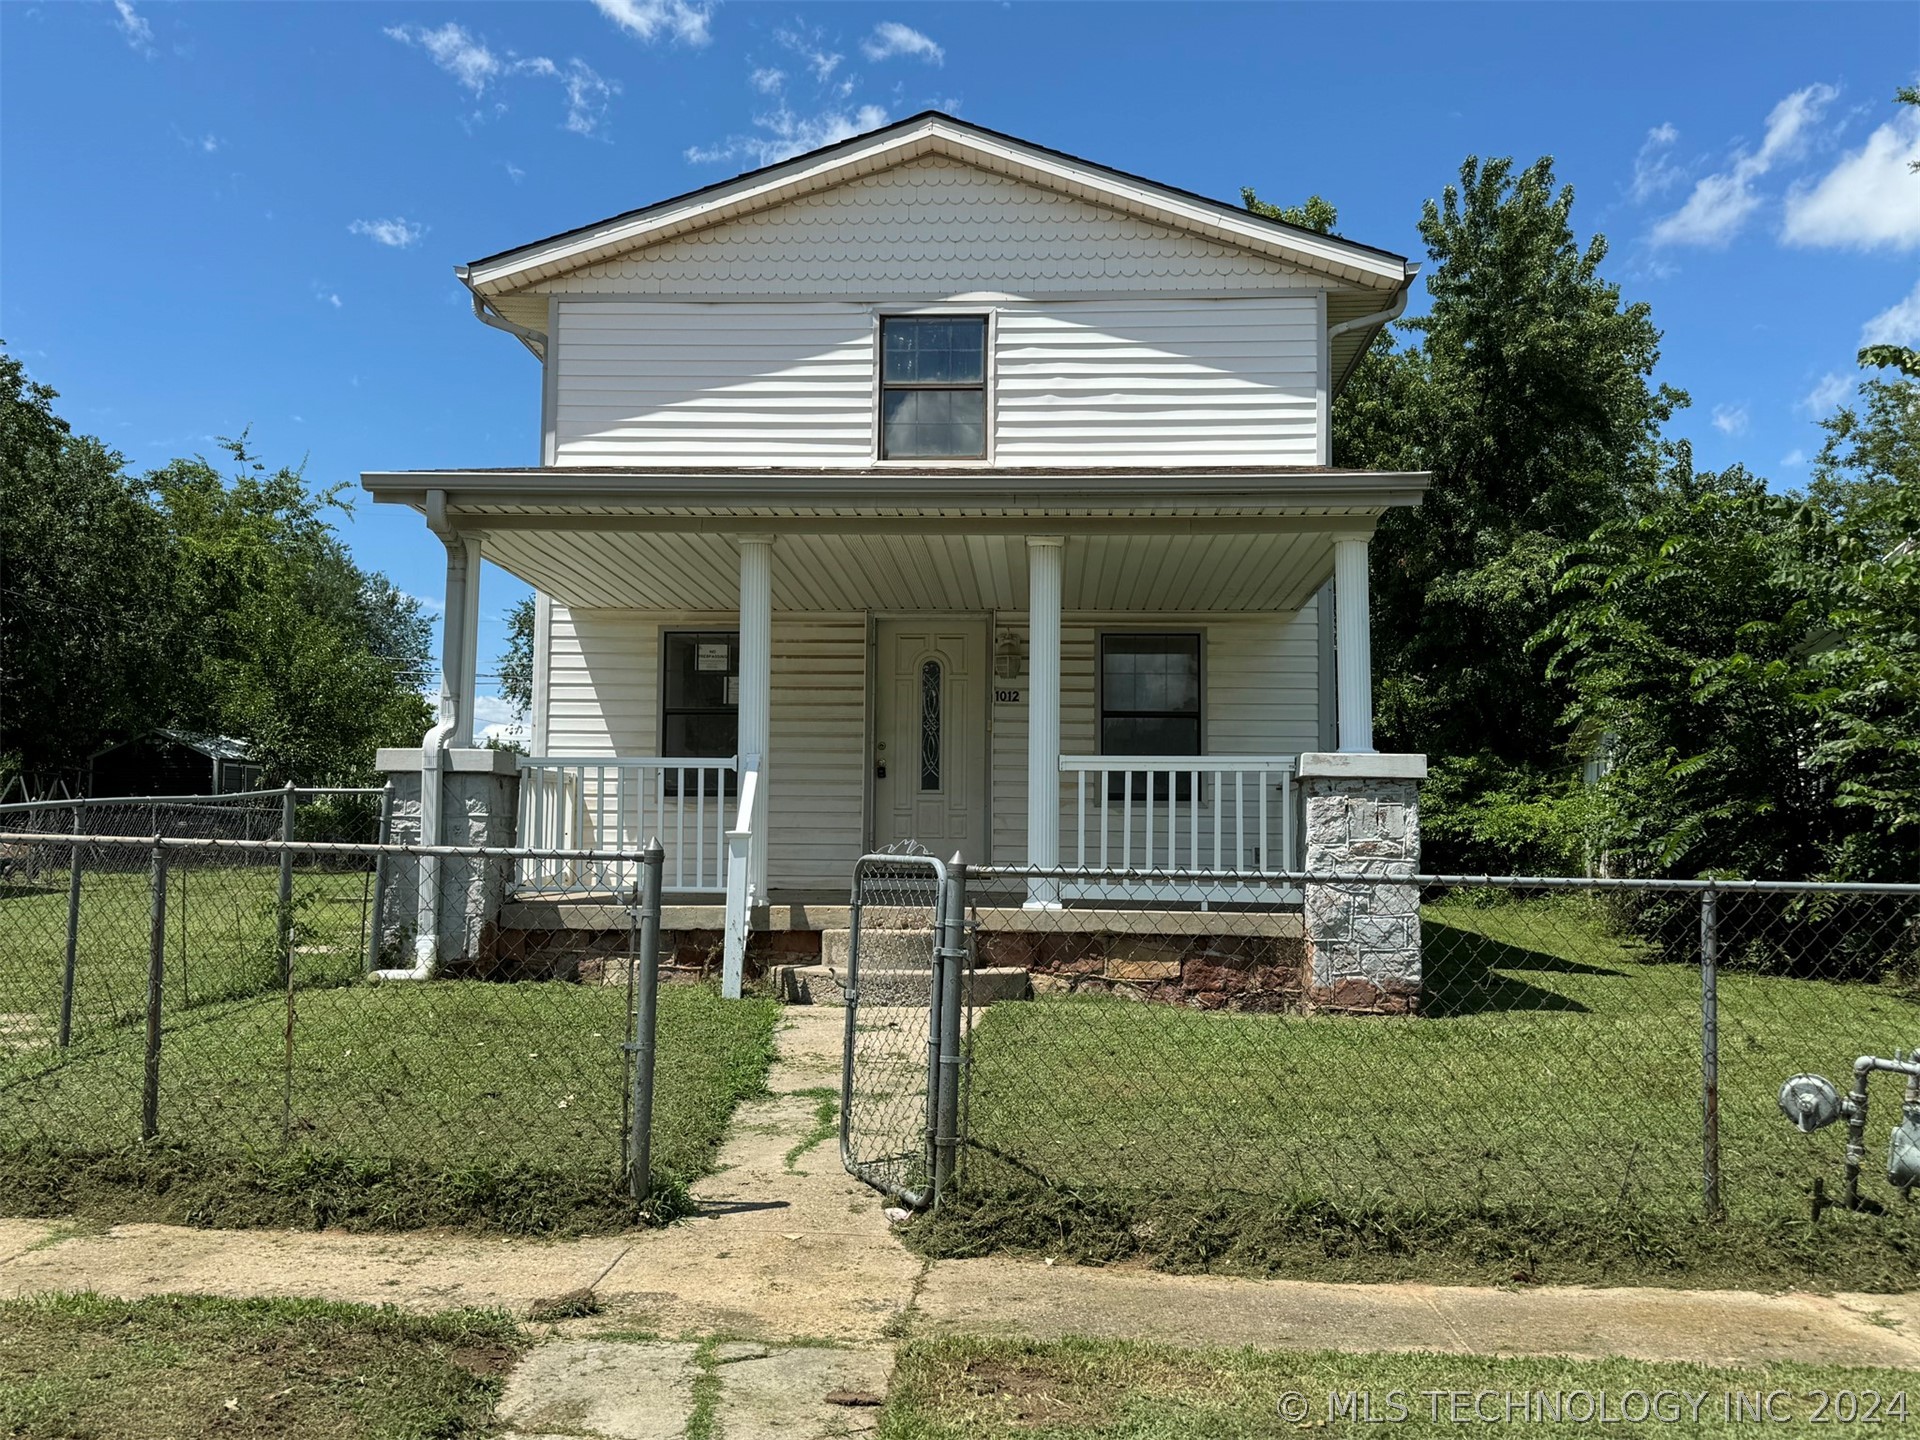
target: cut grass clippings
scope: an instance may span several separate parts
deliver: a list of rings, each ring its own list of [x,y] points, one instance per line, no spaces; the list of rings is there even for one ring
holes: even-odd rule
[[[123,1030],[76,1047],[64,1063],[6,1086],[0,1097],[0,1213],[86,1216],[208,1225],[333,1225],[365,1230],[455,1225],[522,1233],[602,1231],[686,1213],[686,1186],[709,1170],[736,1104],[764,1092],[778,1007],[768,1000],[726,1001],[707,985],[669,985],[660,994],[652,1159],[656,1198],[642,1211],[626,1200],[619,1174],[626,1098],[623,990],[561,982],[436,981],[409,985],[352,985],[297,994],[291,1068],[287,1067],[284,1001],[231,1002],[172,1019],[162,1041],[159,1138],[137,1140],[142,1053],[138,1030]]]
[[[243,1440],[388,1440],[485,1435],[506,1372],[526,1347],[514,1322],[498,1313],[465,1311],[422,1317],[395,1310],[302,1300],[239,1300],[166,1296],[128,1302],[84,1293],[0,1302],[0,1434],[31,1440],[166,1440],[185,1435],[221,1435]]]
[[[1901,1434],[1920,1419],[1920,1387],[1911,1371],[1785,1364],[1739,1369],[1634,1361],[1196,1349],[1113,1341],[1026,1342],[964,1339],[912,1341],[899,1350],[880,1440],[1007,1440],[1038,1435],[1050,1440],[1256,1440],[1311,1431],[1333,1437],[1372,1434],[1416,1438],[1513,1428],[1525,1433],[1678,1433],[1694,1436],[1831,1434],[1842,1425],[1831,1397],[1820,1420],[1821,1394],[1852,1396],[1846,1429]],[[1731,1418],[1733,1406],[1771,1395],[1765,1420]],[[1875,1407],[1876,1420],[1862,1421],[1863,1406]]]
[[[1166,1268],[1357,1279],[1910,1287],[1920,1270],[1920,1211],[1868,1173],[1867,1188],[1884,1214],[1812,1213],[1812,1182],[1840,1191],[1842,1129],[1803,1136],[1779,1116],[1775,1095],[1786,1076],[1814,1068],[1845,1076],[1855,1055],[1920,1040],[1920,1004],[1895,986],[1793,979],[1729,970],[1719,977],[1720,1155],[1724,1220],[1703,1219],[1699,969],[1655,962],[1581,900],[1546,898],[1488,906],[1456,902],[1426,908],[1427,1003],[1421,1017],[1223,1013],[1109,997],[1050,998],[986,1009],[971,1030],[967,1109],[970,1136],[959,1186],[909,1230],[916,1245],[937,1257],[1020,1249],[1097,1262],[1141,1258]],[[1892,1124],[1895,1096],[1889,1086],[1876,1113]],[[1869,1148],[1884,1153],[1882,1121]]]

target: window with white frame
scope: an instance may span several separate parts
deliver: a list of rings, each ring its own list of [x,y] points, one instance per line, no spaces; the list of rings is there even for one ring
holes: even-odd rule
[[[1196,756],[1202,753],[1202,708],[1201,635],[1190,632],[1102,633],[1099,645],[1099,738],[1102,755]],[[1110,794],[1117,799],[1126,792],[1127,775],[1113,772],[1109,781]],[[1147,796],[1146,771],[1132,775],[1132,793],[1136,799]],[[1190,776],[1180,774],[1176,779],[1175,798],[1188,799],[1191,791]],[[1168,799],[1167,777],[1163,772],[1154,781],[1154,799]]]
[[[886,316],[881,319],[880,456],[884,459],[984,459],[986,454],[986,319],[982,316]]]

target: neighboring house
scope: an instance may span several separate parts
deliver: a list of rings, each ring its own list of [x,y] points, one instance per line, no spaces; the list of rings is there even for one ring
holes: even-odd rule
[[[161,729],[98,752],[88,761],[85,794],[93,797],[234,794],[259,788],[262,772],[245,743],[237,739],[172,729]]]
[[[521,844],[666,842],[668,889],[770,899],[844,893],[857,856],[904,840],[975,861],[1252,871],[1298,864],[1294,777],[1301,752],[1372,752],[1366,547],[1385,510],[1419,503],[1427,476],[1338,469],[1329,450],[1329,404],[1380,329],[1402,310],[1416,267],[1388,251],[1289,225],[931,112],[728,181],[485,258],[460,269],[480,319],[519,338],[542,367],[539,465],[366,474],[374,499],[416,507],[448,547],[447,720],[429,744],[471,743],[476,585],[481,553],[537,589],[531,757],[521,762]]]

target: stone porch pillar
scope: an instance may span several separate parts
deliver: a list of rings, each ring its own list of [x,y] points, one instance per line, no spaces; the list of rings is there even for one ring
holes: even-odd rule
[[[1029,566],[1029,655],[1027,812],[1027,862],[1034,867],[1053,867],[1059,864],[1059,777],[1061,677],[1061,631],[1064,537],[1028,536],[1027,543]],[[1058,908],[1058,881],[1035,879],[1030,881],[1027,908]]]
[[[1378,1013],[1407,1013],[1417,1009],[1423,984],[1418,886],[1409,882],[1419,869],[1418,784],[1426,775],[1426,756],[1335,752],[1301,754],[1298,773],[1304,808],[1305,870],[1311,875],[1353,876],[1351,880],[1309,880],[1305,883],[1306,971],[1303,988],[1311,1008]]]
[[[430,954],[435,974],[483,972],[490,963],[493,930],[513,881],[511,861],[465,857],[386,856],[381,913],[376,919],[380,969],[404,968]],[[420,748],[379,749],[375,764],[394,785],[393,821],[382,842],[504,848],[515,845],[519,783],[518,758],[513,752],[461,747],[440,751],[437,765],[423,771],[440,788],[439,837],[431,842],[422,837],[428,819]]]

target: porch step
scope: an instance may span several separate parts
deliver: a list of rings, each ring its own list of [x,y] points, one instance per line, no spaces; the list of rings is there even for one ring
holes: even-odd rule
[[[864,925],[861,930],[862,966],[868,969],[886,968],[930,970],[933,962],[934,938],[930,927],[903,929]],[[850,967],[852,952],[852,930],[848,928],[826,928],[821,931],[821,962],[844,971]]]
[[[777,994],[784,1003],[843,1007],[846,1002],[845,989],[846,969],[829,964],[776,966],[770,974]],[[862,967],[861,998],[863,1005],[925,1007],[930,1001],[931,971],[927,968],[872,968],[870,964]],[[977,1007],[1005,1000],[1024,1000],[1029,994],[1029,971],[1019,967],[989,967],[970,971],[965,978],[966,1003]]]

